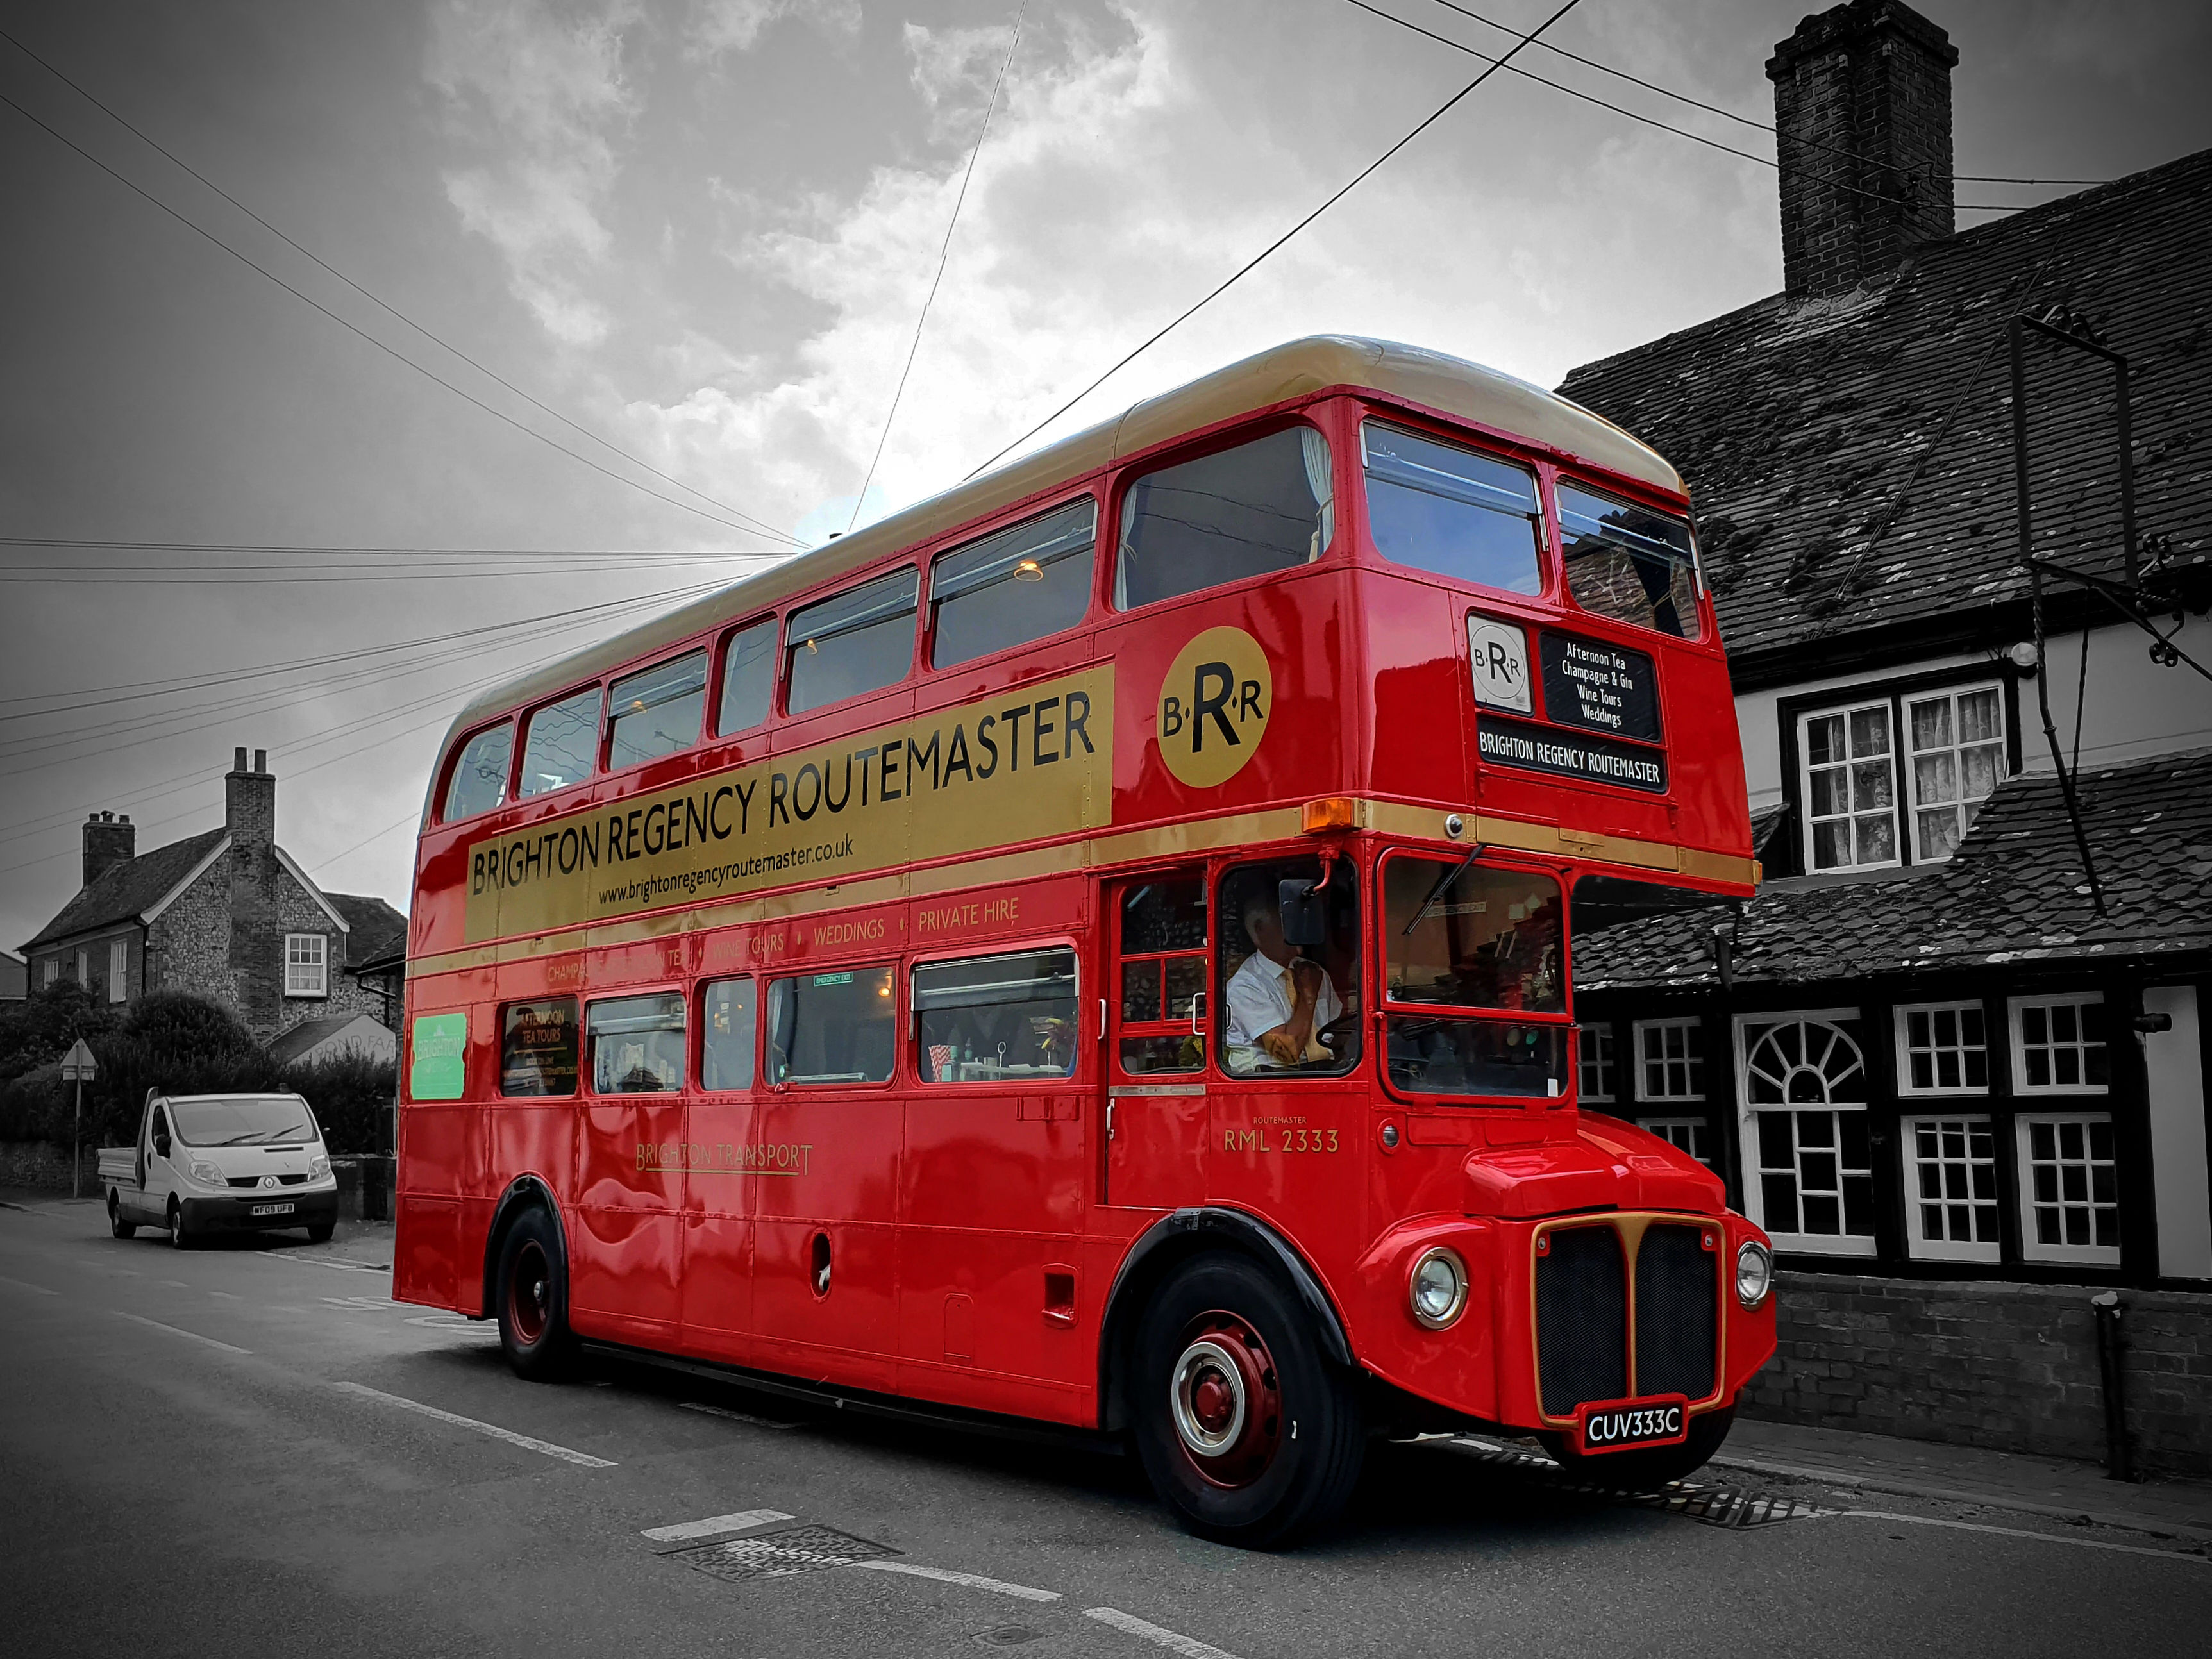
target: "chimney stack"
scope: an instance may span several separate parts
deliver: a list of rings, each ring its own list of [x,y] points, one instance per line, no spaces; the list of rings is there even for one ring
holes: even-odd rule
[[[265,750],[256,750],[252,769],[247,769],[246,748],[236,748],[233,770],[226,775],[226,826],[234,848],[267,848],[274,844],[276,780],[265,769]]]
[[[1950,73],[1960,57],[1945,31],[1897,0],[1853,0],[1804,19],[1765,66],[1775,89],[1785,287],[1791,297],[1811,298],[1842,293],[1893,267],[1917,245],[1948,237],[1954,230],[1953,145]]]
[[[91,814],[82,831],[82,885],[88,889],[114,866],[130,862],[135,856],[135,829],[126,813],[118,819],[112,811]]]

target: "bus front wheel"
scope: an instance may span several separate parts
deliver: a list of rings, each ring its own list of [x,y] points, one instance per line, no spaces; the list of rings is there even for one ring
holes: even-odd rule
[[[1135,1443],[1155,1490],[1186,1530],[1218,1542],[1249,1548],[1279,1548],[1326,1526],[1343,1507],[1358,1478],[1366,1433],[1352,1381],[1322,1352],[1308,1315],[1288,1290],[1256,1262],[1239,1255],[1208,1254],[1176,1268],[1153,1297],[1137,1334],[1131,1392]]]
[[[555,1381],[568,1370],[574,1346],[566,1319],[566,1285],[556,1222],[544,1208],[533,1206],[517,1218],[502,1241],[496,1278],[496,1313],[502,1349],[513,1370],[527,1380]]]

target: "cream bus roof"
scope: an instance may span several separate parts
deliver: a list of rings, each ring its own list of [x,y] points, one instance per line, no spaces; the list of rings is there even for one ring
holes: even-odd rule
[[[1165,440],[1257,410],[1337,386],[1370,389],[1522,436],[1666,490],[1682,491],[1680,477],[1662,457],[1611,422],[1556,395],[1507,374],[1449,356],[1399,343],[1344,336],[1320,336],[1289,342],[1138,404],[1117,416],[884,520],[526,674],[478,696],[459,714],[447,740],[466,726],[600,676],[612,667],[726,622],[774,606],[786,598]]]

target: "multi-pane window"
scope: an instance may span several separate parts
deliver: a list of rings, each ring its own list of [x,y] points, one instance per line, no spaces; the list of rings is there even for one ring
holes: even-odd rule
[[[1701,1101],[1705,1098],[1702,1044],[1702,1024],[1697,1018],[1638,1021],[1633,1027],[1638,1060],[1636,1097],[1643,1101]]]
[[[920,573],[908,567],[792,613],[786,632],[787,709],[795,714],[896,684],[906,678],[912,665]]]
[[[2025,1114],[2016,1120],[2021,1188],[2023,1250],[2027,1259],[2117,1266],[2121,1262],[2113,1127],[2109,1114]]]
[[[1334,522],[1333,479],[1328,445],[1322,432],[1295,426],[1219,452],[1144,474],[1129,484],[1122,499],[1115,589],[1115,609],[1127,610],[1246,578],[1296,568],[1318,559],[1332,540]]]
[[[513,747],[513,726],[504,723],[471,736],[462,748],[447,784],[441,818],[445,823],[465,818],[493,809],[505,803]]]
[[[1541,513],[1534,476],[1528,469],[1384,423],[1367,421],[1362,428],[1370,537],[1377,551],[1392,562],[1511,592],[1534,594],[1541,591]]]
[[[699,739],[704,708],[707,675],[707,652],[699,649],[614,682],[609,692],[609,769],[614,770],[691,747]]]
[[[110,941],[106,990],[106,1000],[111,1003],[121,1003],[127,1000],[129,949],[127,939],[120,939]]]
[[[2014,1093],[2106,1092],[2109,1076],[2102,994],[2088,992],[2010,1000],[2014,1073]]]
[[[2004,777],[2006,745],[2002,696],[1997,687],[1990,684],[1906,699],[1905,724],[1911,750],[1916,858],[1924,862],[1948,858],[1984,802]]]
[[[1608,1024],[1582,1026],[1578,1036],[1578,1087],[1580,1101],[1590,1103],[1609,1103],[1614,1099],[1616,1064],[1613,1030]]]
[[[327,941],[325,935],[314,933],[291,933],[286,935],[286,995],[293,997],[319,997],[327,994]]]
[[[932,662],[939,668],[951,666],[1072,629],[1083,619],[1090,601],[1097,504],[1087,497],[942,556],[931,566]]]
[[[1209,933],[1206,884],[1197,877],[1143,881],[1123,890],[1119,902],[1118,929],[1120,1019],[1119,1062],[1123,1072],[1131,1074],[1200,1070],[1205,1064],[1205,1038],[1202,1033]]]
[[[1898,1006],[1895,1012],[1899,1052],[1899,1088],[1901,1095],[1962,1093],[1985,1094],[1990,1087],[1984,1009],[1978,1001]]]
[[[2001,1258],[1994,1132],[1987,1117],[1908,1117],[1901,1123],[1909,1249],[1915,1258],[1993,1261]]]
[[[1843,1026],[1855,1013],[1744,1018],[1739,1024],[1748,1197],[1754,1218],[1784,1248],[1847,1254],[1874,1252],[1873,1188],[1863,1061],[1858,1045]]]
[[[1814,872],[1885,866],[1899,862],[1890,705],[1886,702],[1807,715],[1800,725],[1808,867]]]
[[[1638,1117],[1637,1125],[1711,1168],[1715,1163],[1708,1120],[1702,1117]]]
[[[593,773],[601,693],[595,685],[535,711],[529,720],[517,794],[526,798],[588,779]]]

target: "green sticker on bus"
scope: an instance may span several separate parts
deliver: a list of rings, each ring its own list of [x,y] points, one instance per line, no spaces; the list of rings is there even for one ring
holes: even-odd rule
[[[814,987],[822,987],[853,984],[854,978],[853,971],[815,975],[811,981]]]
[[[447,1014],[418,1016],[412,1024],[412,1060],[410,1075],[410,1098],[417,1101],[461,1099],[465,1091],[465,1058],[467,1034],[467,1016],[464,1012]]]

